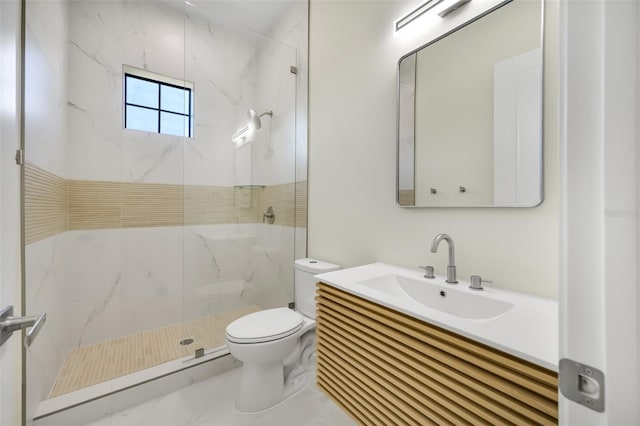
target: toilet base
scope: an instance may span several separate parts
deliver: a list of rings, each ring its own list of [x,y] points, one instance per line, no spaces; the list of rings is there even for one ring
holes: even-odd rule
[[[285,385],[284,381],[283,368],[282,363],[278,363],[270,365],[258,364],[242,366],[240,386],[238,392],[235,403],[235,409],[241,413],[253,414],[266,411],[289,399],[304,390],[309,382],[309,374],[305,372],[292,379]]]
[[[256,413],[267,410],[297,394],[306,387],[308,380],[307,370],[315,354],[315,321],[304,316],[302,328],[296,333],[279,340],[246,344],[230,341],[227,335],[227,344],[232,355],[243,363],[240,382],[235,404],[237,411],[244,413]]]
[[[290,356],[283,361],[268,363],[245,362],[242,367],[240,385],[235,404],[237,411],[244,413],[255,413],[267,410],[294,396],[304,389],[309,381],[309,372],[312,368],[315,358],[315,332],[312,328],[300,338]]]

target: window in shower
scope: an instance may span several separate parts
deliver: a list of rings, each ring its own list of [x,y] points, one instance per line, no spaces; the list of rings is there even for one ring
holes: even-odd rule
[[[124,66],[124,127],[128,129],[188,137],[192,137],[193,121],[193,83],[184,81],[132,67]]]

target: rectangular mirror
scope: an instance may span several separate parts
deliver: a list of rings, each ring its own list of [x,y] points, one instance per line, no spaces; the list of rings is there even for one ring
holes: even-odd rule
[[[449,33],[402,57],[399,62],[398,81],[397,188],[397,204],[406,207],[535,207],[543,201],[542,101],[543,97],[543,1],[515,0],[503,3],[495,9],[473,19]]]

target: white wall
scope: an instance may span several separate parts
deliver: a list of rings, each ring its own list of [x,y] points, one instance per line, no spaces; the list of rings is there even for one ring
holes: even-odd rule
[[[347,266],[383,261],[414,268],[418,265],[434,264],[438,273],[443,274],[446,269],[446,252],[431,254],[428,249],[432,238],[439,232],[450,233],[456,244],[456,258],[459,276],[467,279],[473,273],[495,281],[494,285],[553,298],[557,297],[558,267],[558,230],[556,88],[557,82],[555,52],[556,13],[552,2],[547,11],[547,34],[545,106],[545,200],[540,207],[529,209],[403,209],[395,205],[396,114],[396,91],[397,61],[404,54],[427,42],[432,37],[479,7],[486,7],[487,2],[472,2],[447,19],[425,17],[397,36],[392,33],[393,21],[411,10],[418,3],[390,1],[366,2],[353,1],[327,2],[313,0],[310,11],[310,74],[309,255]]]

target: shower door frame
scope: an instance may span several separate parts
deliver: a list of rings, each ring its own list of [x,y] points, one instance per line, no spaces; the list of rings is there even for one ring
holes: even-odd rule
[[[0,309],[10,305],[14,307],[14,316],[19,316],[24,313],[24,273],[22,234],[22,182],[23,168],[13,157],[23,149],[22,126],[23,108],[22,99],[24,28],[24,0],[9,0],[0,2],[0,35],[3,42],[0,61],[1,91],[3,95],[0,101],[1,120],[0,127],[0,199],[0,286]],[[26,424],[26,411],[23,385],[26,372],[24,360],[26,351],[22,343],[23,333],[14,331],[14,335],[5,342],[0,350],[0,424]]]

